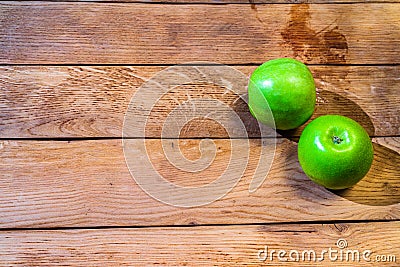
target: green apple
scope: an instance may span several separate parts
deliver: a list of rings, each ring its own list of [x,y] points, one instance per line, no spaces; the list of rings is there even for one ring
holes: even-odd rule
[[[300,137],[298,145],[298,158],[301,166],[307,176],[313,181],[327,188],[336,190],[343,189],[353,186],[365,176],[370,169],[373,159],[374,152],[372,143],[368,134],[362,126],[350,118],[338,115],[325,115],[315,119],[306,126]]]
[[[262,123],[280,130],[287,130],[296,128],[303,124],[310,118],[314,111],[316,100],[316,93],[314,80],[312,74],[306,65],[294,59],[288,58],[279,58],[266,62],[257,68],[251,75],[248,87],[248,102],[250,111],[254,117]]]

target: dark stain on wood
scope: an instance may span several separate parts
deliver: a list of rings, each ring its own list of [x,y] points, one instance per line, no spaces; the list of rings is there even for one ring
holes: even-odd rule
[[[250,4],[251,8],[254,12],[257,20],[262,24],[264,24],[263,20],[260,17],[258,13],[258,10],[256,4],[255,5],[254,1],[250,0],[248,1],[252,4],[251,5]]]
[[[338,26],[334,22],[318,32],[311,28],[310,21],[311,16],[309,4],[300,4],[291,6],[289,23],[281,33],[284,41],[294,52],[294,56],[306,62],[310,61],[314,58],[319,58],[322,63],[346,63],[346,56],[348,52],[348,46],[346,36],[341,33]]]

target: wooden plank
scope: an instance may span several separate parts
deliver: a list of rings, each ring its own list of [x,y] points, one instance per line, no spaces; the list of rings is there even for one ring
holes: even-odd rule
[[[107,63],[120,64],[172,64],[193,61],[209,61],[229,64],[260,63],[268,59],[285,56],[295,57],[310,63],[357,64],[400,64],[400,56],[398,52],[400,33],[400,19],[398,15],[400,7],[399,3],[341,4],[315,4],[215,5],[184,5],[112,3],[105,5],[101,3],[59,3],[43,2],[32,4],[20,2],[2,2],[1,6],[0,21],[0,63],[15,64],[70,64],[89,63],[102,64]]]
[[[0,257],[2,266],[86,266],[89,259],[91,266],[151,266],[155,265],[168,266],[278,266],[398,266],[400,246],[400,222],[379,222],[381,223],[283,225],[248,226],[250,225],[230,226],[185,227],[129,229],[95,229],[36,231],[0,231]],[[280,250],[285,251],[285,255],[281,254],[277,257]],[[264,250],[268,257],[264,260]]]
[[[253,177],[260,158],[260,140],[251,139],[249,148],[244,145],[246,140],[237,140],[232,151],[229,139],[215,139],[216,157],[205,155],[211,162],[210,166],[203,171],[191,172],[174,167],[167,159],[163,152],[160,139],[145,139],[147,152],[155,169],[168,181],[180,186],[200,187],[214,181],[226,170],[232,153],[239,155],[249,155],[249,161],[245,159],[233,165],[232,169],[239,169],[244,165],[246,169],[236,186],[225,196],[219,200],[206,205],[190,208],[179,208],[159,202],[142,191],[130,174],[126,165],[120,140],[62,141],[1,141],[0,188],[0,228],[22,227],[108,226],[147,225],[235,224],[246,223],[341,220],[388,220],[400,218],[400,137],[374,139],[375,159],[370,172],[354,189],[337,192],[331,192],[311,182],[303,173],[298,163],[296,143],[283,138],[278,139],[273,163],[269,173],[261,187],[253,193],[249,193],[249,185]],[[185,156],[193,161],[200,157],[199,146],[200,140],[180,140],[179,148]],[[189,199],[195,196],[181,195],[182,199]],[[145,155],[136,152],[137,159]],[[135,144],[127,148],[134,151]],[[213,145],[205,143],[206,149]]]
[[[96,67],[80,66],[69,67],[29,66],[2,66],[0,70],[0,138],[79,137],[122,137],[122,126],[130,99],[146,81],[167,67],[128,67],[118,66],[106,67],[102,66]],[[387,136],[400,135],[400,119],[398,115],[400,111],[400,66],[309,66],[315,78],[318,91],[317,106],[314,117],[326,114],[340,114],[351,117],[361,123],[372,136]],[[252,118],[244,101],[240,99],[238,94],[221,86],[201,83],[178,87],[163,96],[156,104],[148,117],[141,108],[134,109],[136,113],[142,114],[138,123],[146,126],[146,137],[160,137],[163,124],[167,116],[178,104],[182,104],[190,96],[194,98],[213,98],[225,103],[237,113],[245,123],[248,135],[254,137],[260,136],[257,122]],[[229,136],[221,125],[200,118],[191,122],[180,131],[182,137],[214,137],[225,138]],[[240,66],[234,68],[245,76],[249,76],[255,67]],[[232,128],[240,127],[241,120],[231,120],[225,125]],[[219,106],[210,105],[210,112],[222,112]],[[139,98],[148,99],[153,90],[148,90]],[[183,108],[183,115],[178,114],[178,119],[191,111],[191,107]],[[301,131],[293,131],[285,135],[298,136]],[[239,87],[239,95],[246,94],[246,88]],[[233,77],[233,84],[242,79]],[[236,132],[236,137],[242,137]]]

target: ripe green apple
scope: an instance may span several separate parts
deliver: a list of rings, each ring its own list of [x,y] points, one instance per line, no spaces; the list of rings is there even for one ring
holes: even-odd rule
[[[266,62],[257,68],[251,75],[248,87],[248,102],[250,111],[254,117],[262,123],[280,130],[287,130],[296,128],[303,124],[310,118],[314,111],[316,100],[316,93],[314,80],[312,74],[306,65],[294,59],[288,58],[279,58]]]
[[[325,115],[315,119],[306,126],[300,137],[298,145],[298,158],[301,166],[308,177],[315,182],[327,188],[336,190],[343,189],[353,186],[365,176],[370,169],[373,159],[374,152],[372,143],[368,134],[362,126],[350,118],[338,115]]]

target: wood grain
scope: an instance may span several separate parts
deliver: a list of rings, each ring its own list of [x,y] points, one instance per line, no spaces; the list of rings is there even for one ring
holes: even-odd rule
[[[86,266],[89,260],[91,266],[151,266],[155,265],[170,266],[278,266],[398,266],[400,242],[399,222],[378,223],[289,225],[241,226],[197,227],[182,228],[112,229],[99,229],[36,231],[0,231],[0,255],[2,266]],[[277,255],[279,250],[285,250],[287,255],[281,256],[289,261],[280,261]],[[347,241],[347,248],[339,249],[337,244],[341,240]],[[330,249],[335,251],[331,255],[327,253],[321,256],[321,251]],[[390,262],[378,262],[383,254],[387,260],[390,255]],[[268,259],[263,261],[264,254],[259,251],[268,250]],[[316,255],[309,257],[305,251],[314,251]],[[296,263],[296,250],[300,254]],[[294,250],[291,255],[293,259],[289,259],[290,250]],[[363,254],[365,250],[370,250],[370,254]],[[271,259],[270,252],[275,251]]]
[[[184,5],[112,3],[62,3],[40,2],[33,4],[18,2],[2,2],[1,6],[0,19],[0,63],[13,64],[82,64],[86,63],[103,64],[172,64],[193,61],[210,61],[228,64],[261,63],[268,59],[286,56],[295,57],[309,63],[350,64],[399,64],[400,60],[398,50],[400,35],[400,20],[398,14],[400,7],[399,3],[341,4],[322,5],[318,4],[213,5]]]
[[[248,223],[314,221],[337,220],[391,220],[400,218],[400,207],[399,138],[375,138],[375,158],[373,166],[365,179],[367,183],[341,196],[339,192],[331,192],[311,182],[302,172],[297,159],[297,144],[283,138],[278,139],[273,163],[270,171],[261,187],[253,193],[249,193],[249,184],[259,161],[260,141],[256,139],[250,140],[250,147],[243,146],[246,140],[241,140],[235,148],[231,149],[229,140],[215,139],[216,155],[209,168],[201,172],[186,172],[172,166],[163,153],[160,139],[145,139],[147,152],[155,169],[167,180],[181,186],[202,186],[218,178],[226,168],[232,152],[241,155],[249,155],[250,160],[234,165],[233,169],[245,165],[246,169],[243,176],[231,192],[219,200],[207,205],[193,208],[179,208],[164,204],[152,198],[142,191],[130,174],[126,165],[120,140],[62,141],[5,141],[1,142],[0,187],[0,228],[19,227],[58,227],[73,226],[90,227],[94,226],[161,225],[229,224]],[[198,151],[200,140],[180,140],[179,149],[193,161],[201,156]],[[144,155],[136,152],[138,159]],[[182,195],[182,199],[194,197]],[[129,149],[134,150],[136,145],[131,145]]]
[[[395,0],[374,0],[367,4],[351,0],[312,0],[302,4],[287,4],[300,1],[272,0],[194,0],[144,1],[140,0],[94,1],[83,1],[20,1],[0,2],[0,153],[0,266],[233,266],[277,266],[397,266],[400,255],[400,116],[400,56],[398,52],[400,36],[400,3]],[[310,64],[317,83],[317,107],[314,117],[329,113],[337,113],[351,117],[360,122],[373,137],[375,156],[371,170],[362,181],[350,189],[332,192],[314,184],[306,177],[298,163],[296,139],[303,128],[288,132],[278,132],[279,138],[257,139],[260,133],[244,102],[223,87],[200,82],[178,86],[159,100],[148,115],[141,104],[130,110],[141,117],[132,127],[146,125],[144,134],[130,134],[127,147],[123,148],[122,129],[129,102],[142,84],[167,65],[198,60],[232,64],[246,76],[259,64],[269,59],[283,56],[296,58]],[[149,157],[154,169],[166,180],[180,186],[200,187],[211,183],[229,167],[239,171],[244,165],[244,173],[235,187],[219,200],[199,207],[181,208],[168,205],[154,199],[141,189],[129,172],[124,155],[124,148],[133,162]],[[193,98],[220,100],[236,112],[243,121],[250,139],[237,132],[229,139],[226,124],[202,118],[191,120],[170,139],[160,139],[164,120],[178,105]],[[325,261],[278,262],[276,254],[274,260],[260,261],[257,256],[260,249],[312,250],[336,249],[338,239],[346,239],[349,249],[372,250],[371,262]],[[274,161],[266,179],[258,190],[249,193],[249,186],[259,162],[261,147],[272,149],[277,141]],[[189,164],[177,169],[169,160],[164,151],[181,152],[187,160],[211,162],[205,170],[189,172]],[[212,104],[202,106],[212,114],[227,114]],[[142,167],[144,182],[152,186],[147,167]],[[377,262],[377,256],[389,256],[392,262]],[[239,125],[239,120],[230,120],[227,126],[236,129]],[[139,96],[143,102],[151,96],[152,89]],[[191,193],[177,196],[184,200],[196,198]],[[232,154],[239,155],[240,162],[232,161]],[[203,137],[214,138],[213,143],[203,141]],[[348,220],[354,223],[330,223]],[[25,137],[32,140],[13,140]]]
[[[0,138],[81,137],[121,137],[124,118],[131,98],[146,81],[167,67],[125,67],[121,66],[103,67],[76,66],[72,67],[28,66],[2,66],[0,70]],[[340,114],[351,117],[363,125],[372,136],[387,136],[400,135],[400,97],[399,93],[400,83],[400,66],[309,66],[316,80],[318,92],[316,111],[314,117],[326,114]],[[160,137],[163,123],[170,112],[189,97],[196,98],[216,99],[226,104],[240,116],[246,127],[248,136],[256,137],[260,135],[257,123],[249,113],[246,103],[235,93],[224,87],[202,83],[181,85],[172,90],[155,103],[150,116],[146,116],[144,110],[137,107],[133,111],[141,116],[137,124],[146,125],[146,137]],[[213,137],[224,138],[228,137],[226,130],[220,124],[200,118],[189,123],[183,128],[177,130],[182,138]],[[233,67],[245,76],[249,76],[256,67]],[[241,120],[230,120],[225,127],[238,128]],[[147,90],[137,98],[148,99],[153,90]],[[217,113],[224,112],[218,106],[210,105],[209,110]],[[180,118],[187,113],[193,113],[190,106],[183,108],[184,113],[176,115]],[[301,129],[285,135],[299,136]],[[244,87],[239,90],[240,95],[247,93]],[[233,77],[233,84],[238,79]],[[235,137],[243,137],[236,133]],[[144,136],[138,135],[130,137]]]

